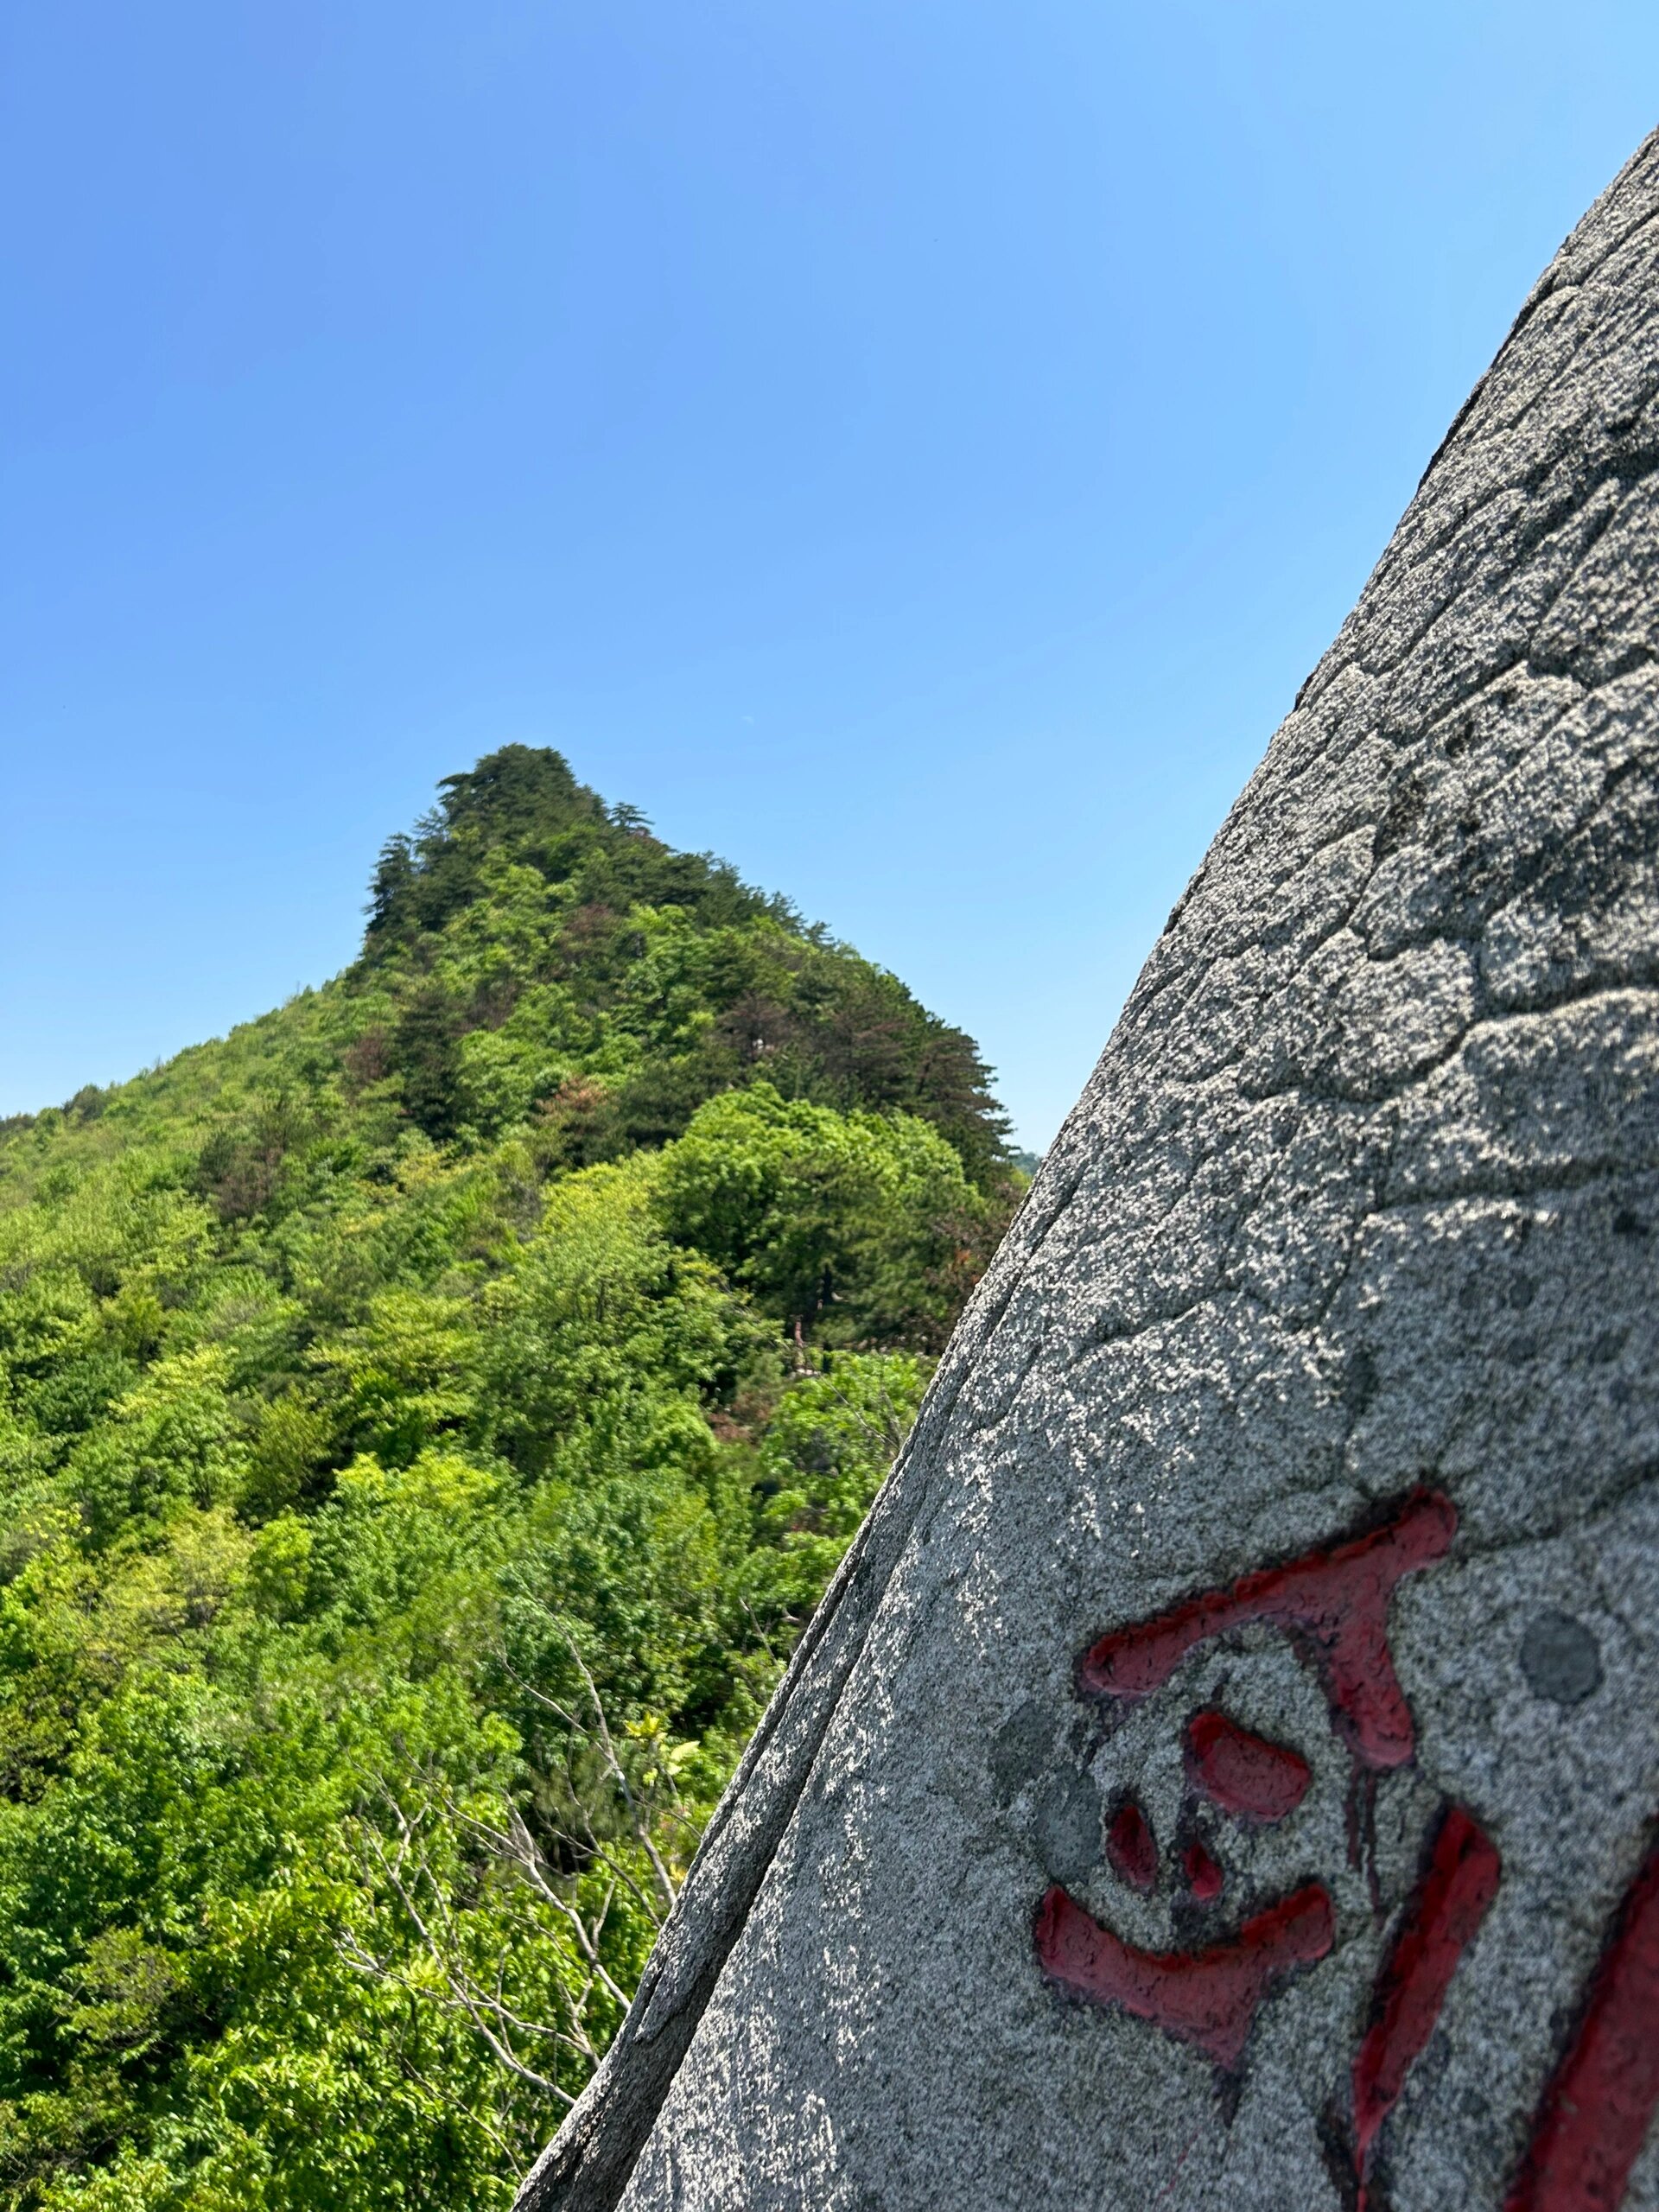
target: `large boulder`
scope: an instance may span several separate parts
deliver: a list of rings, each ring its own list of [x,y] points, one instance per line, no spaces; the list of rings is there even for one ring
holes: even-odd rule
[[[1434,459],[1379,566],[1170,918],[1099,1065],[957,1332],[909,1446],[802,1645],[709,1834],[614,2050],[527,2185],[526,2209],[918,2212],[934,2208],[1579,2212],[1659,2202],[1659,136],[1567,240]]]

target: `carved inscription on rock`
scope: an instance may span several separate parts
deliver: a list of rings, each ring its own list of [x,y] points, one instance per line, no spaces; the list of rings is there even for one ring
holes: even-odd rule
[[[1337,1909],[1328,1877],[1305,1879],[1269,1897],[1234,1900],[1225,1840],[1292,1821],[1310,1790],[1310,1749],[1261,1733],[1214,1697],[1168,1716],[1179,1735],[1185,1796],[1169,1852],[1128,1776],[1109,1807],[1103,1843],[1111,1879],[1140,1901],[1166,1897],[1172,1941],[1163,1948],[1133,1940],[1054,1882],[1037,1906],[1033,1942],[1042,1973],[1064,1996],[1129,2016],[1202,2052],[1215,2066],[1224,2113],[1233,2111],[1257,2015],[1294,1977],[1317,1968],[1339,1940]],[[1385,1918],[1374,1864],[1376,1789],[1414,1759],[1416,1726],[1395,1667],[1389,1634],[1389,1605],[1401,1581],[1446,1557],[1457,1529],[1456,1511],[1445,1494],[1421,1487],[1369,1526],[1106,1633],[1079,1657],[1077,1691],[1114,1726],[1133,1707],[1179,1684],[1185,1661],[1201,1648],[1263,1625],[1281,1634],[1321,1686],[1332,1732],[1350,1756],[1348,1853],[1366,1870],[1373,1913]],[[1623,1907],[1536,2115],[1504,2212],[1610,2212],[1618,2203],[1659,2097],[1659,1845],[1655,1846]],[[1355,2212],[1381,2212],[1375,2177],[1389,2119],[1434,2031],[1455,1974],[1479,1935],[1503,1878],[1500,1851],[1471,1807],[1441,1799],[1425,1827],[1418,1878],[1395,1916],[1345,2082],[1325,2118],[1327,2162]],[[1533,1669],[1578,1693],[1591,1664],[1552,1618],[1534,1637]]]

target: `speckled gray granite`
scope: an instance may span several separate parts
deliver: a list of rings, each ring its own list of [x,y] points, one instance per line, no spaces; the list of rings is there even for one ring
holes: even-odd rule
[[[1322,2212],[1365,2201],[1374,2212],[1497,2212],[1511,2186],[1659,1808],[1659,136],[1643,148],[1560,252],[1433,461],[1354,613],[1305,688],[1156,946],[1102,1059],[956,1334],[911,1443],[807,1636],[715,1823],[612,2056],[525,2188],[527,2209],[912,2212],[936,2207]],[[1085,1694],[1077,1662],[1099,1637],[1396,1521],[1421,1487],[1450,1502],[1450,1548],[1402,1573],[1381,1619],[1414,1725],[1410,1758],[1357,1751],[1313,1630],[1261,1612],[1194,1642],[1163,1681],[1133,1699]],[[1328,1901],[1325,1950],[1266,1989],[1236,2063],[1124,2003],[1082,1999],[1044,1973],[1036,1916],[1054,1884],[1114,1942],[1171,1960],[1203,1951],[1309,1883]],[[1196,1785],[1186,1725],[1205,1708],[1306,1761],[1312,1778],[1287,1816],[1241,1821]],[[1433,1972],[1401,1932],[1437,1927],[1426,1858],[1452,1808],[1497,1869]],[[1149,1823],[1159,1872],[1148,1895],[1115,1872],[1105,1829],[1131,1799]],[[1356,2065],[1368,2034],[1384,2040],[1385,2109],[1363,2158],[1356,2146]],[[1652,2126],[1622,2187],[1627,2212],[1659,2208],[1659,2141]],[[1221,1870],[1221,1895],[1205,1904],[1180,1854],[1201,1841]],[[1418,2020],[1382,2015],[1390,1974],[1409,1984]]]

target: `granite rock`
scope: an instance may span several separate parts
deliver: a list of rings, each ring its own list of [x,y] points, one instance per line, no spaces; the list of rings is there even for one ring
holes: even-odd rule
[[[614,2050],[524,2189],[525,2212],[919,2212],[939,2204],[1124,2212],[1659,2209],[1659,135],[1561,248],[1435,457],[1376,569],[1169,920],[1093,1076],[957,1332],[908,1447],[809,1631],[715,1821]]]

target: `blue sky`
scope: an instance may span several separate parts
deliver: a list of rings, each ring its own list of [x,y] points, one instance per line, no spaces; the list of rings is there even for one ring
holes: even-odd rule
[[[888,966],[982,1042],[1025,1141],[1045,1144],[1080,1085],[1170,905],[1373,563],[1433,448],[1554,246],[1659,117],[1659,10],[1647,4],[1255,4],[1255,0],[62,0],[0,18],[0,1112],[35,1108],[224,1030],[349,958],[377,847],[428,804],[435,780],[505,741],[550,743],[677,844],[712,848]]]

